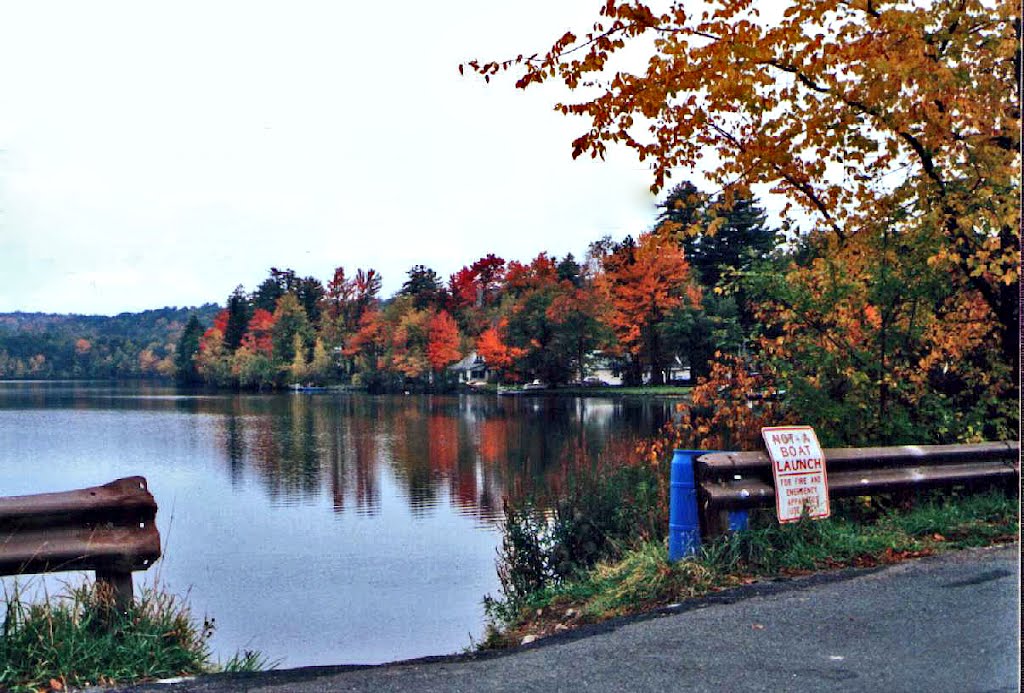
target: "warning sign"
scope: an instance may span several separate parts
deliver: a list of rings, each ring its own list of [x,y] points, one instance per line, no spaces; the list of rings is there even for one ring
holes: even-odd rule
[[[762,427],[762,435],[772,462],[778,519],[782,523],[796,521],[804,514],[812,518],[819,519],[830,515],[825,459],[813,428],[806,426]]]

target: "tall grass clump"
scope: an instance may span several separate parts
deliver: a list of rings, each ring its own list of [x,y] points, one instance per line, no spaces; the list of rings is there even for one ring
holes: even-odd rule
[[[660,519],[659,488],[655,470],[647,466],[629,464],[615,467],[599,464],[572,471],[559,481],[560,492],[542,500],[528,498],[515,502],[505,500],[502,539],[497,562],[501,593],[498,598],[484,597],[485,608],[493,621],[505,622],[514,619],[517,612],[537,594],[572,583],[600,562],[618,559],[629,548],[643,541],[660,540],[665,532]]]
[[[212,620],[197,623],[181,599],[155,588],[144,588],[127,611],[120,612],[115,608],[110,591],[103,586],[89,582],[77,587],[70,587],[60,596],[47,595],[41,602],[28,602],[17,584],[5,592],[5,608],[2,634],[0,638],[0,690],[21,691],[56,690],[123,683],[210,672],[220,668],[212,663],[208,642],[213,630]],[[257,655],[247,659],[235,657],[236,670],[251,669],[266,662]]]

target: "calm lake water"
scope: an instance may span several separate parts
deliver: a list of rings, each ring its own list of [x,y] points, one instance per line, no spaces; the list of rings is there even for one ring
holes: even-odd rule
[[[570,461],[626,449],[664,424],[673,406],[662,400],[584,398],[499,398],[492,395],[426,396],[374,396],[338,393],[261,395],[195,394],[159,386],[77,382],[0,382],[0,495],[22,495],[98,485],[123,476],[144,475],[159,505],[158,520],[165,556],[146,573],[136,573],[136,584],[154,583],[187,597],[195,615],[216,618],[213,651],[222,661],[240,649],[257,649],[286,666],[380,662],[460,651],[483,633],[482,597],[499,589],[494,565],[503,495],[553,481]],[[47,588],[59,581],[81,579],[65,574],[46,578]]]

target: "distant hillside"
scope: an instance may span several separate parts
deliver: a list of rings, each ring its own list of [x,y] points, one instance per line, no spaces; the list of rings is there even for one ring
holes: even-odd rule
[[[65,315],[37,313],[0,313],[0,378],[116,378],[169,377],[173,375],[174,350],[190,314],[195,313],[204,326],[210,326],[220,307],[214,303],[197,307],[172,307],[108,316]]]

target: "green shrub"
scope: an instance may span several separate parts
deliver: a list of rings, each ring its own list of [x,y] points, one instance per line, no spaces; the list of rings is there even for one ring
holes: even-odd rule
[[[535,595],[549,589],[569,583],[593,568],[599,561],[614,560],[622,556],[625,549],[643,541],[663,539],[666,530],[660,518],[656,472],[645,466],[628,465],[612,469],[595,467],[577,471],[568,477],[562,494],[548,501],[548,510],[541,510],[539,503],[531,499],[505,503],[502,542],[499,552],[497,567],[501,588],[500,598],[485,597],[485,607],[493,620],[508,622]]]

